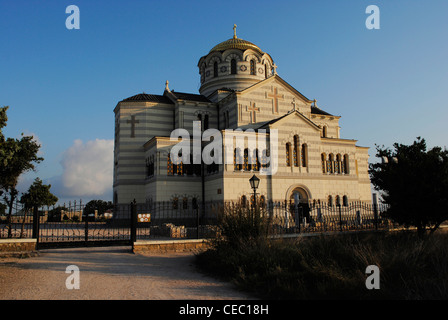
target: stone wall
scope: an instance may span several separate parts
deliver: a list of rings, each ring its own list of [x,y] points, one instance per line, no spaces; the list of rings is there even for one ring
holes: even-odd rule
[[[36,252],[36,239],[0,239],[0,256],[16,255],[31,254]]]
[[[209,247],[209,242],[204,239],[197,239],[189,240],[184,240],[160,241],[155,240],[145,241],[140,241],[134,242],[133,247],[133,253],[156,253],[179,252],[203,251]]]

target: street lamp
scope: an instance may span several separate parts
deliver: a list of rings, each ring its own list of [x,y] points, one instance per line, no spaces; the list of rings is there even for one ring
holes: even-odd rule
[[[254,206],[255,208],[256,200],[256,190],[257,190],[259,185],[260,179],[254,175],[249,179],[249,180],[251,188],[253,189],[254,193]]]

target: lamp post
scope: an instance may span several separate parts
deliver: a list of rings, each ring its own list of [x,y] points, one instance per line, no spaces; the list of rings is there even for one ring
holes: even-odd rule
[[[256,201],[256,191],[258,188],[260,180],[256,175],[253,175],[249,180],[251,188],[253,189],[254,195],[254,207],[255,209]]]

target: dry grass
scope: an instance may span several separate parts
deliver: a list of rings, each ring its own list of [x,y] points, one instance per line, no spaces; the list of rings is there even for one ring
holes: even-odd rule
[[[215,242],[213,248],[197,256],[198,265],[205,271],[233,282],[245,290],[255,293],[262,298],[275,299],[448,299],[448,233],[438,232],[424,239],[419,238],[413,233],[368,233],[347,235],[321,236],[291,240],[273,240],[269,238],[267,225],[269,221],[262,219],[255,221],[249,212],[238,210],[235,221],[230,214],[223,222],[223,238]],[[364,284],[368,275],[365,272],[367,265],[377,265],[380,270],[380,290],[368,290]]]

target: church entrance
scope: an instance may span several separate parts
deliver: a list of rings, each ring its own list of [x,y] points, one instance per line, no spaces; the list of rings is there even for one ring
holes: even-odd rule
[[[303,187],[295,187],[289,194],[289,199],[290,212],[295,216],[296,220],[302,222],[304,217],[309,223],[310,219],[309,194]]]

